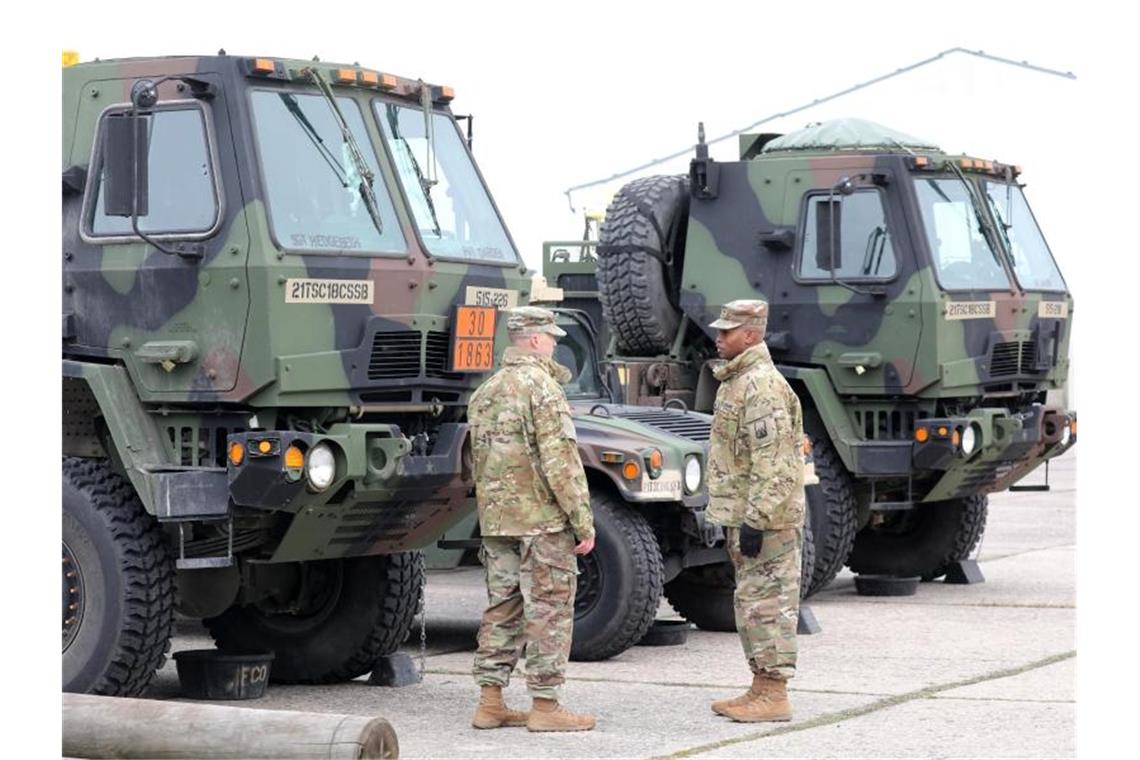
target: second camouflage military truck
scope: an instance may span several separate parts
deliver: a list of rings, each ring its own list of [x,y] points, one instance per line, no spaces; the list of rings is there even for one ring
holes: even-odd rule
[[[578,559],[579,574],[571,659],[600,660],[615,656],[637,643],[652,625],[663,594],[679,614],[707,630],[735,631],[730,568],[726,594],[689,582],[698,568],[721,573],[726,560],[723,529],[704,520],[708,499],[705,476],[711,416],[682,409],[680,404],[661,409],[617,403],[618,379],[600,367],[596,353],[597,331],[589,315],[579,310],[555,308],[558,324],[567,334],[559,340],[553,358],[572,372],[566,387],[580,454],[588,478],[597,542],[593,552]],[[449,530],[436,549],[427,550],[429,566],[436,569],[476,563],[475,550],[479,545],[477,515],[472,514]],[[809,525],[804,546],[805,585],[814,565]]]
[[[87,62],[63,70],[63,689],[125,695],[140,693],[164,659],[175,609],[204,621],[220,648],[273,651],[272,677],[287,682],[327,682],[358,676],[405,640],[423,582],[418,553],[463,514],[473,485],[465,416],[467,398],[488,368],[505,328],[493,307],[512,305],[524,291],[524,269],[449,108],[452,90],[358,66],[222,55]]]
[[[625,402],[660,406],[675,399],[698,411],[711,411],[715,395],[713,322],[723,305],[738,298],[763,298],[771,304],[766,341],[775,362],[801,399],[820,484],[807,489],[815,546],[815,566],[808,593],[824,587],[846,563],[856,572],[937,578],[975,547],[984,528],[988,494],[1006,488],[1076,443],[1076,414],[1051,399],[1063,394],[1068,372],[1072,298],[1025,198],[1018,167],[944,152],[936,146],[867,121],[845,120],[816,125],[787,135],[747,134],[740,137],[740,161],[716,162],[699,143],[688,176],[658,176],[632,181],[616,194],[595,244],[548,243],[544,267],[549,283],[567,289],[567,305],[589,306],[597,298],[613,338],[607,358],[620,372]],[[697,567],[691,581],[722,590],[726,576]]]

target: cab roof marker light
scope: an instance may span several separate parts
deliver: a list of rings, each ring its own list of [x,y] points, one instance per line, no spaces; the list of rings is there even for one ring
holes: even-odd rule
[[[928,168],[930,165],[930,161],[928,157],[920,155],[914,157],[913,162],[915,167],[920,169],[924,168]]]
[[[379,75],[377,72],[365,70],[360,72],[360,79],[361,83],[367,86],[375,87],[379,85]]]
[[[439,92],[436,96],[436,100],[444,102],[449,102],[454,99],[455,95],[454,89],[448,86],[443,86],[436,88]]]
[[[274,61],[270,59],[258,58],[253,60],[251,65],[251,69],[254,73],[263,74],[273,74],[276,68]]]
[[[62,53],[62,66],[65,68],[78,64],[80,61],[79,52],[72,50],[64,50]]]
[[[357,80],[357,72],[353,69],[340,68],[335,70],[334,75],[334,80],[339,83],[344,84],[355,84]]]
[[[387,90],[394,89],[397,85],[397,80],[395,76],[390,74],[382,74],[379,75],[379,88]]]

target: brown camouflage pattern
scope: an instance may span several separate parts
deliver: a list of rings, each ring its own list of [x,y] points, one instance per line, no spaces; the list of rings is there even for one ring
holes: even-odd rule
[[[787,382],[774,366],[766,345],[762,343],[748,349],[713,371],[720,383],[715,404],[708,465],[709,500],[707,515],[712,522],[728,527],[740,527],[744,522],[759,530],[779,530],[801,526],[804,518],[805,504],[802,451],[803,426],[800,402]]]
[[[573,551],[575,540],[571,531],[564,531],[519,537],[484,536],[479,556],[484,566],[489,605],[482,617],[473,672],[479,686],[506,686],[525,646],[527,687],[532,697],[558,700],[570,652],[577,581],[577,565]]]
[[[802,528],[789,528],[775,531],[765,530],[760,554],[756,557],[745,557],[739,549],[740,532],[739,528],[727,528],[726,545],[735,571],[736,587],[734,594],[736,626],[748,664],[754,674],[785,680],[794,677],[797,660],[796,632],[799,612],[799,591],[801,572]]]
[[[566,396],[560,384],[569,380],[569,370],[548,358],[511,347],[503,353],[502,368],[477,389],[470,399],[469,414],[475,463],[476,492],[482,536],[522,536],[558,532],[571,528],[581,542],[595,536],[586,477],[577,447],[576,434]]]

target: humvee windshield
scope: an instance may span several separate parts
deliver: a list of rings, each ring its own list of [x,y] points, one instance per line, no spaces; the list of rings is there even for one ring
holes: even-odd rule
[[[999,254],[990,246],[967,189],[962,180],[955,178],[915,178],[915,188],[922,214],[925,231],[938,281],[946,290],[977,289],[1008,289],[1010,285],[1007,275],[1000,262]]]
[[[431,254],[442,257],[512,265],[518,263],[518,257],[462,142],[457,126],[447,114],[432,113],[435,167],[429,165],[424,114],[420,108],[376,101],[375,109],[423,240]]]
[[[1004,230],[1013,266],[1013,273],[1021,287],[1027,290],[1065,291],[1066,287],[1050,251],[1019,186],[996,182],[986,181],[984,185],[992,211],[998,223]]]
[[[262,166],[271,225],[279,247],[290,250],[373,253],[403,253],[408,249],[389,195],[378,178],[373,185],[384,233],[378,231],[358,190],[361,180],[328,103],[319,95],[284,92],[254,91],[252,97],[255,132]],[[357,103],[349,98],[336,98],[339,106],[375,177],[382,177]]]
[[[572,379],[563,387],[568,398],[601,397],[601,391],[593,348],[593,338],[581,324],[572,319],[558,319],[558,326],[567,332],[567,336],[560,338],[554,352],[553,359],[571,371]]]

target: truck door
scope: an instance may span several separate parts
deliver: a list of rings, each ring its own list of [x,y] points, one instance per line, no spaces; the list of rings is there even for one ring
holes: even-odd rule
[[[138,218],[141,231],[167,248],[198,246],[197,257],[162,252],[133,233],[130,219],[105,215],[102,200],[102,137],[107,116],[129,109],[129,89],[138,78],[158,79],[164,73],[140,72],[138,76],[90,81],[80,90],[76,133],[66,165],[84,167],[87,175],[83,198],[64,202],[64,270],[65,314],[71,312],[71,345],[64,350],[122,359],[143,394],[173,400],[223,398],[237,386],[249,299],[246,265],[249,238],[236,172],[234,149],[224,92],[216,75],[186,71],[186,75],[215,84],[215,94],[207,99],[190,97],[190,88],[172,80],[159,85],[160,100],[146,120],[149,135],[148,214]]]
[[[786,349],[775,353],[779,360],[795,364],[822,366],[828,371],[838,392],[883,393],[913,392],[915,360],[921,334],[921,284],[901,204],[891,192],[889,175],[877,174],[878,181],[856,180],[852,194],[829,193],[831,184],[820,186],[822,171],[790,172],[784,210],[785,219],[798,219],[795,250],[791,265],[781,271],[778,306],[768,332],[786,331]],[[827,182],[868,170],[864,167],[828,167]]]

